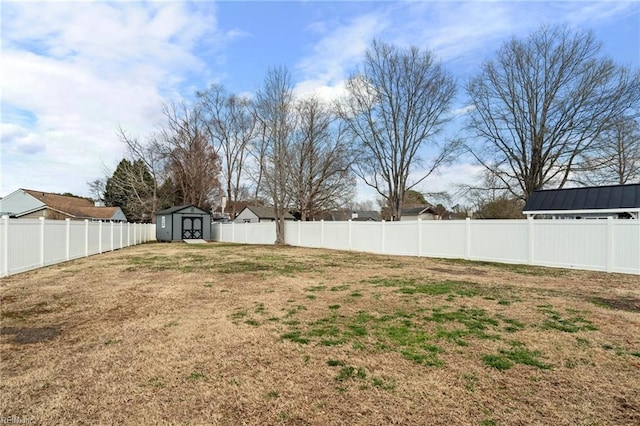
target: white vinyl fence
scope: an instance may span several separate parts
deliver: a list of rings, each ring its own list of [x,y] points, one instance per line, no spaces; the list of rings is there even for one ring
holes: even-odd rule
[[[114,250],[155,240],[155,225],[149,224],[140,224],[84,221],[32,219],[10,219],[6,216],[0,219],[0,278],[10,275],[82,257]]]
[[[383,254],[463,259],[569,268],[635,274],[640,274],[640,221],[619,219],[591,220],[467,220],[452,221],[349,222],[285,222],[285,243],[295,246],[350,250]],[[275,223],[226,224],[216,223],[212,225],[212,238],[216,241],[255,244],[272,244],[275,240]]]

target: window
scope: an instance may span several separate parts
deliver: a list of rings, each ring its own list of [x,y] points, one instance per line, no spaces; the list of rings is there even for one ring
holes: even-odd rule
[[[166,217],[167,216],[161,216],[161,228],[163,228],[164,229],[166,225],[165,221]]]

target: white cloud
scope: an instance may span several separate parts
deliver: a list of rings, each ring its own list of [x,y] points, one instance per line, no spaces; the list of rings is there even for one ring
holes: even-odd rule
[[[223,45],[236,35],[221,33],[217,28],[215,10],[210,3],[206,8],[179,2],[132,3],[106,3],[51,2],[47,3],[4,3],[2,18],[2,79],[0,83],[3,113],[0,196],[21,187],[88,194],[86,182],[101,176],[103,164],[113,168],[125,151],[114,133],[118,123],[133,134],[147,135],[161,119],[161,103],[165,100],[179,98],[189,73],[205,73],[206,63],[194,53],[200,42],[206,41],[210,49]],[[25,113],[29,116],[25,123],[18,121]]]
[[[311,53],[300,60],[297,66],[303,76],[302,80],[296,86],[296,92],[301,93],[312,92],[327,100],[334,99],[344,93],[344,82],[377,34],[388,26],[387,19],[384,12],[370,13],[354,18],[347,23],[317,22],[308,26],[311,31],[325,33],[311,48]],[[333,24],[335,28],[329,29]]]

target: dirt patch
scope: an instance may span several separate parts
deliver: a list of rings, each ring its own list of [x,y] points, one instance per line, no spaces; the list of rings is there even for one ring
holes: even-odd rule
[[[597,305],[605,306],[614,309],[622,310],[632,312],[640,312],[640,298],[624,297],[620,297],[616,298],[595,298],[591,300]]]
[[[468,268],[458,269],[450,268],[434,267],[430,267],[429,270],[442,273],[454,275],[458,275],[481,276],[485,276],[489,273],[487,271],[476,268]]]
[[[61,331],[59,327],[39,327],[35,328],[17,327],[4,327],[0,329],[0,335],[14,335],[13,341],[18,344],[27,344],[38,343],[51,340],[58,336]]]

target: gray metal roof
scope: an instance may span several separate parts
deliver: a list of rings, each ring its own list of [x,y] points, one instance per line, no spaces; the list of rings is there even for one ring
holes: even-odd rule
[[[637,210],[640,209],[640,184],[629,184],[627,185],[613,185],[607,186],[575,188],[534,191],[527,202],[522,213],[533,212],[558,211],[620,210],[627,209]]]

